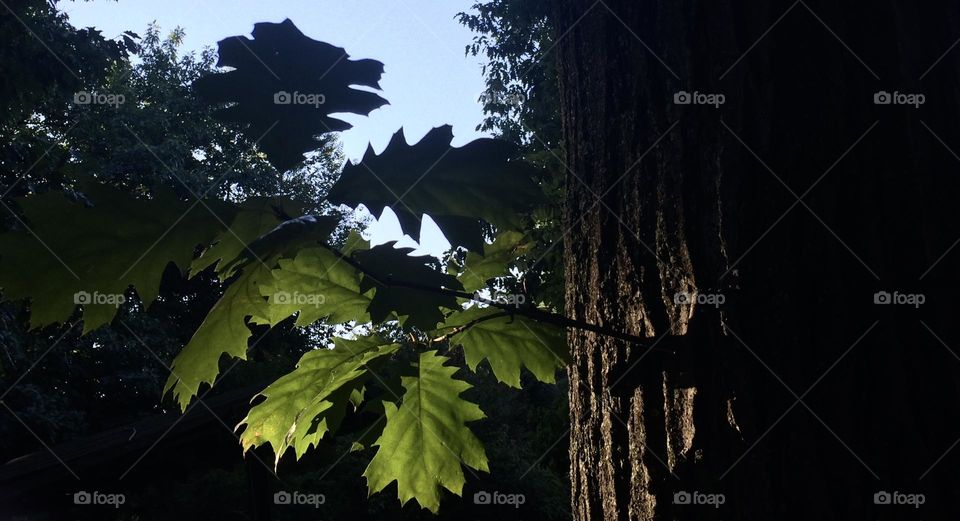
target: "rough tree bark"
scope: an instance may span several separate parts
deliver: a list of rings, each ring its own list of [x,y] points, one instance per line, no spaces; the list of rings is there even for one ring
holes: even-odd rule
[[[960,264],[960,224],[956,210],[960,183],[960,137],[960,48],[950,49],[960,36],[960,4],[944,2],[696,2],[557,0],[554,13],[567,161],[567,309],[568,315],[643,336],[685,335],[688,341],[660,340],[662,347],[678,346],[677,356],[660,357],[622,341],[583,332],[570,332],[571,486],[575,520],[761,519],[955,519],[960,449],[951,450],[960,435],[958,322],[951,316]],[[927,102],[919,108],[874,103],[875,92],[924,93]],[[724,93],[721,107],[674,104],[674,92]],[[883,491],[926,495],[922,507],[875,504],[874,494]],[[874,304],[877,291],[924,295],[921,306]],[[674,493],[724,494],[721,507],[674,503]],[[684,302],[677,294],[724,295],[722,306]]]

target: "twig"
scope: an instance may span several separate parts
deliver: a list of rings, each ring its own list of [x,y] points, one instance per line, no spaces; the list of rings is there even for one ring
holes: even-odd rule
[[[341,260],[364,274],[378,285],[384,287],[401,287],[466,299],[500,309],[506,313],[501,316],[514,315],[520,315],[539,322],[588,331],[631,342],[643,348],[651,348],[655,351],[674,353],[671,349],[652,347],[650,343],[651,339],[646,337],[641,337],[588,322],[572,319],[562,315],[545,311],[537,308],[520,307],[486,298],[478,295],[456,290],[422,284],[410,281],[396,280],[388,276],[373,273],[350,256],[344,254],[328,244],[320,242],[320,245],[334,254]],[[494,315],[483,319],[497,318]],[[472,324],[464,324],[464,329]]]

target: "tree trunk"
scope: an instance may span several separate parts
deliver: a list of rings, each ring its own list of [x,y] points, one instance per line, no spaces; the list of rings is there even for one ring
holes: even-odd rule
[[[575,520],[945,519],[957,516],[959,446],[960,324],[951,314],[960,265],[960,224],[955,210],[960,192],[960,49],[950,49],[960,36],[960,4],[944,2],[693,2],[558,0],[554,15],[568,168],[565,241],[568,315],[656,340],[676,355],[655,357],[642,347],[592,333],[570,332],[571,487]],[[897,293],[900,304],[875,304],[877,292]],[[674,102],[678,91],[701,94],[691,105]],[[875,103],[878,90],[901,94],[890,104]],[[903,105],[909,92],[926,96],[920,108]],[[720,107],[697,104],[717,100],[713,93],[726,97]]]

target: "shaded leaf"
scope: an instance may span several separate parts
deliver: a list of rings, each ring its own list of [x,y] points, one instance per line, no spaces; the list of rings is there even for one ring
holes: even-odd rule
[[[229,284],[224,293],[208,314],[189,342],[173,361],[172,372],[165,386],[164,392],[171,391],[184,411],[203,383],[212,384],[219,371],[219,363],[223,353],[234,358],[246,359],[249,339],[252,335],[248,324],[274,326],[298,310],[296,306],[273,306],[263,294],[261,288],[265,286],[275,293],[286,291],[274,276],[274,270],[284,254],[289,254],[307,238],[316,239],[315,233],[323,233],[326,228],[323,222],[307,223],[300,221],[295,227],[304,233],[281,233],[267,240],[251,243],[250,249],[259,252],[257,258],[244,264],[238,276]],[[295,284],[303,283],[294,277],[286,281]]]
[[[309,247],[328,240],[331,233],[336,227],[338,219],[332,216],[306,215],[284,221],[249,243],[232,262],[226,264],[226,270],[231,272],[246,263],[253,262],[261,262],[272,255],[293,256],[302,248]]]
[[[239,276],[227,287],[223,295],[210,311],[188,343],[174,359],[171,372],[164,389],[164,393],[171,391],[184,411],[203,383],[212,384],[219,373],[219,363],[223,353],[233,358],[246,359],[249,339],[252,335],[247,323],[247,316],[257,323],[268,323],[270,312],[267,302],[260,294],[259,287],[271,280],[270,264],[252,263],[243,269]]]
[[[299,215],[302,211],[302,205],[272,197],[252,197],[240,204],[228,229],[222,231],[211,246],[207,248],[191,263],[190,272],[192,276],[212,265],[217,265],[217,270],[221,280],[226,280],[234,274],[235,261],[238,257],[249,254],[247,247],[257,239],[279,226],[283,222],[279,216],[279,211],[289,214]]]
[[[153,200],[138,199],[109,187],[89,183],[83,188],[91,207],[69,199],[60,191],[28,196],[17,200],[26,218],[28,229],[0,233],[0,284],[7,299],[31,299],[31,327],[39,327],[63,321],[70,317],[78,303],[83,303],[84,333],[111,322],[117,311],[119,298],[132,285],[145,305],[152,303],[158,295],[161,277],[171,261],[182,272],[189,266],[197,247],[208,244],[224,230],[222,222],[230,222],[235,214],[234,206],[212,201],[204,205],[178,201],[171,191],[159,190]]]
[[[331,324],[355,321],[363,323],[370,321],[367,309],[371,303],[370,291],[360,291],[360,274],[350,265],[323,248],[310,248],[299,251],[294,259],[280,259],[278,268],[272,270],[272,278],[260,287],[260,293],[268,299],[267,321],[274,324],[298,312],[297,326],[306,326],[324,317]]]
[[[495,277],[507,275],[511,263],[530,249],[530,244],[524,242],[524,236],[521,232],[509,231],[499,233],[494,242],[484,247],[483,254],[468,251],[464,264],[463,272],[459,278],[466,291],[472,292],[486,286],[487,280]]]

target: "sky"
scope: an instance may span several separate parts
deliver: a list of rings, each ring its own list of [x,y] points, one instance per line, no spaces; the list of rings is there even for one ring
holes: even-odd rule
[[[482,108],[478,99],[484,88],[480,58],[464,56],[464,49],[474,35],[455,20],[456,13],[469,10],[474,0],[286,0],[282,1],[218,0],[92,0],[88,2],[59,2],[58,7],[69,15],[72,25],[79,27],[96,27],[109,39],[129,30],[142,34],[150,22],[157,22],[163,34],[179,26],[185,30],[184,50],[198,51],[228,36],[249,35],[255,23],[264,21],[277,22],[290,18],[306,36],[344,48],[352,59],[372,58],[385,63],[381,95],[391,103],[374,111],[367,117],[349,114],[341,117],[355,126],[340,135],[347,159],[358,161],[369,144],[378,152],[382,151],[393,134],[402,127],[408,142],[416,142],[432,128],[445,124],[453,125],[453,146],[460,146],[483,135],[475,129],[482,119]],[[449,245],[432,222],[426,218],[418,253],[439,254]],[[399,223],[389,214],[370,227],[374,243],[400,239]],[[408,236],[400,244],[412,246],[416,245]]]

